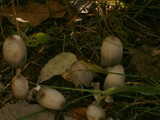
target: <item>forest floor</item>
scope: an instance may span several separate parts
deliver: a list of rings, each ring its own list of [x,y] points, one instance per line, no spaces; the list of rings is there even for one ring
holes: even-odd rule
[[[76,55],[77,59],[102,67],[101,62],[100,51],[102,43],[105,37],[112,35],[117,36],[123,44],[123,58],[121,64],[123,65],[125,72],[125,86],[136,87],[126,89],[121,92],[114,91],[111,95],[113,98],[113,102],[107,102],[103,101],[102,106],[106,114],[106,119],[111,120],[111,119],[118,120],[148,120],[152,119],[156,120],[160,119],[160,73],[159,75],[160,67],[160,21],[160,17],[158,13],[160,11],[156,4],[151,0],[151,2],[144,3],[140,3],[142,7],[138,7],[138,3],[129,4],[125,3],[122,9],[120,4],[116,4],[106,11],[104,10],[102,6],[93,10],[88,13],[82,14],[80,11],[72,14],[73,10],[63,6],[64,4],[53,3],[59,6],[55,9],[50,9],[51,14],[54,13],[52,18],[46,17],[46,15],[36,16],[39,21],[33,21],[36,13],[30,14],[29,20],[32,21],[31,26],[24,27],[21,23],[15,23],[11,21],[7,14],[15,14],[15,12],[9,13],[9,9],[15,8],[17,12],[16,15],[20,15],[21,8],[16,7],[15,5],[5,6],[8,10],[3,10],[1,14],[0,46],[1,50],[0,55],[0,81],[2,88],[0,85],[0,120],[1,118],[8,120],[24,119],[31,120],[33,119],[34,114],[41,114],[41,119],[35,118],[40,120],[47,119],[45,118],[52,119],[52,112],[40,107],[35,99],[31,100],[27,100],[27,102],[19,102],[14,96],[11,85],[11,81],[15,73],[15,69],[10,68],[4,59],[2,49],[4,40],[9,36],[15,34],[19,35],[27,42],[31,40],[29,36],[38,33],[45,33],[44,38],[39,38],[39,36],[35,36],[36,41],[30,44],[26,44],[28,53],[27,58],[27,62],[22,71],[23,76],[25,76],[29,84],[30,90],[35,87],[42,68],[43,68],[46,63],[57,55],[63,52],[70,52]],[[68,115],[68,111],[71,112],[70,119],[77,120],[83,120],[85,108],[95,100],[93,87],[85,87],[84,90],[76,89],[73,83],[66,81],[61,75],[57,75],[40,84],[43,86],[56,87],[60,87],[58,90],[64,95],[67,100],[67,104],[64,109],[54,112],[56,117],[55,119],[62,119],[62,116]],[[103,84],[106,74],[99,73],[100,78],[96,80]],[[28,8],[27,10],[22,12],[22,17],[25,17]],[[45,8],[45,6],[40,6],[44,9],[39,9],[40,14]],[[36,4],[30,3],[36,8]],[[57,10],[62,12],[53,13]],[[21,114],[18,113],[21,107]],[[46,42],[42,41],[47,38]],[[45,110],[46,114],[42,114]],[[76,113],[76,117],[72,115]],[[27,112],[30,115],[26,115]],[[87,90],[92,90],[88,92]]]

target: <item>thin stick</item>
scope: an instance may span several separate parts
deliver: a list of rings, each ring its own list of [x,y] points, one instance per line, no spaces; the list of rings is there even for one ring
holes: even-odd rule
[[[20,32],[18,23],[16,19],[16,15],[17,17],[15,7],[14,0],[11,0],[12,6],[13,15],[15,22],[17,31],[19,36],[20,36]]]

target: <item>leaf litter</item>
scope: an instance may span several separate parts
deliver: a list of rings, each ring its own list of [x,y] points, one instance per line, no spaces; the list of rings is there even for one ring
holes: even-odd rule
[[[37,2],[29,2],[28,4],[21,6],[17,6],[15,7],[16,15],[16,19],[18,23],[19,27],[25,27],[29,25],[30,26],[34,27],[38,25],[50,17],[55,18],[60,18],[64,16],[66,12],[66,6],[63,6],[54,0],[50,0],[49,2],[48,0],[48,4],[41,4]],[[11,6],[1,9],[1,12],[2,16],[7,17],[12,24],[16,25],[14,17],[14,13],[12,7]]]
[[[64,52],[62,53],[61,53],[57,55],[53,58],[48,61],[41,70],[37,83],[41,83],[47,80],[56,75],[60,75],[64,73],[67,69],[69,69],[73,62],[77,60],[76,56],[72,53],[68,52]]]
[[[7,103],[4,107],[0,109],[0,119],[3,120],[23,120],[21,119],[30,120],[54,120],[55,115],[54,111],[51,111],[47,110],[39,105],[37,104],[30,104],[25,101],[21,101],[23,102],[15,103],[16,104]]]

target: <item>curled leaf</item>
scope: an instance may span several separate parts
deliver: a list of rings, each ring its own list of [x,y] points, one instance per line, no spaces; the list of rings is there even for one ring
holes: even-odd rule
[[[76,56],[72,53],[68,52],[64,52],[62,53],[61,53],[57,55],[46,63],[44,67],[43,67],[39,76],[39,78],[37,82],[38,83],[42,83],[42,82],[47,80],[56,75],[60,75],[64,73],[67,69],[69,69],[73,62],[77,60]]]

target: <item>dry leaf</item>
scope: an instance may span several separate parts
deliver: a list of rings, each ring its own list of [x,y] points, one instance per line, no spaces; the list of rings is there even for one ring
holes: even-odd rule
[[[152,52],[152,56],[156,56],[160,55],[160,50],[154,49]]]
[[[86,108],[74,108],[76,109],[72,109],[71,111],[64,112],[63,114],[64,120],[87,120],[86,113]]]
[[[21,119],[30,120],[54,120],[55,115],[53,111],[48,111],[44,109],[44,108],[37,104],[29,104],[25,101],[22,102],[13,104],[8,103],[1,109],[0,110],[0,119],[3,120],[17,120]]]
[[[69,69],[73,62],[77,60],[76,56],[72,53],[68,52],[64,52],[62,53],[61,53],[57,55],[46,63],[44,67],[43,67],[39,76],[39,78],[37,82],[38,83],[42,83],[42,82],[47,80],[56,75],[60,75],[64,73],[67,69]]]
[[[34,2],[31,2],[23,6],[17,6],[15,7],[16,13],[16,19],[19,24],[20,27],[27,27],[25,26],[29,25],[34,27],[38,25],[45,20],[50,17],[50,13],[52,18],[60,18],[64,16],[66,12],[66,7],[61,5],[57,2],[53,0],[52,1],[48,1],[48,7],[47,4],[42,4]],[[11,23],[15,24],[14,16],[13,12],[12,7],[8,7],[1,10],[2,16],[4,16],[8,18]]]

